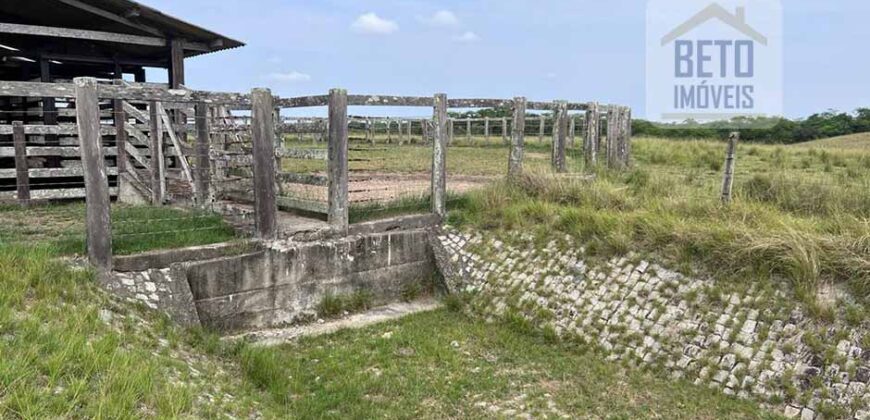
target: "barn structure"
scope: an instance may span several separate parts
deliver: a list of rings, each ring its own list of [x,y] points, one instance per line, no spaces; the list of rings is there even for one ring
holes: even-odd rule
[[[75,77],[95,77],[109,83],[146,83],[145,68],[166,69],[169,88],[177,89],[185,84],[185,58],[244,46],[241,42],[180,20],[149,7],[130,0],[27,0],[0,2],[0,81],[14,81],[60,83],[69,82]],[[75,123],[74,103],[69,99],[51,98],[0,97],[0,123],[7,126],[19,121],[26,125],[59,126],[57,130],[42,133],[28,132],[24,140],[30,196],[43,199],[76,198],[83,194],[83,182],[78,154],[74,130],[64,130],[63,125]],[[16,179],[16,159],[14,133],[0,131],[0,200],[22,198],[15,194],[21,187]],[[125,117],[140,115],[139,128],[150,126],[149,116],[156,115],[147,103],[133,104],[116,101],[107,101],[101,105],[103,119],[112,119],[115,112],[126,106],[129,110]],[[179,126],[175,128],[182,136],[186,110],[168,110],[170,119]],[[170,124],[160,126],[164,130],[174,130]],[[117,168],[108,170],[113,177],[118,172]]]

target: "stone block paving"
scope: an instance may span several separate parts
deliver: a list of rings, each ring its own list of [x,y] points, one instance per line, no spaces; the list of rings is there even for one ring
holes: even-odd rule
[[[639,367],[656,367],[676,378],[715,388],[736,397],[756,400],[790,418],[812,419],[836,417],[841,418],[870,419],[870,350],[862,348],[864,330],[836,325],[819,326],[793,305],[781,303],[789,300],[784,292],[763,292],[752,287],[732,292],[710,279],[689,277],[632,255],[591,264],[583,247],[572,248],[572,238],[560,238],[543,247],[535,247],[530,237],[519,235],[506,241],[517,245],[509,245],[496,238],[448,228],[432,237],[437,257],[450,291],[471,294],[474,309],[494,318],[512,312],[553,333],[597,346],[609,360]]]

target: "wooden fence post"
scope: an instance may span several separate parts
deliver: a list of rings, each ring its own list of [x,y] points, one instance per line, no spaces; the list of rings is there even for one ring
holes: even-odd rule
[[[607,131],[606,140],[605,160],[608,167],[614,169],[618,167],[619,154],[618,151],[618,128],[619,126],[618,107],[614,106],[610,106],[607,112],[607,116],[606,127]]]
[[[730,203],[732,198],[732,192],[734,173],[736,154],[736,147],[740,137],[739,132],[732,132],[729,137],[727,149],[721,199],[724,204]]]
[[[253,89],[251,93],[252,107],[252,119],[251,123],[252,137],[252,155],[253,181],[255,208],[255,215],[257,234],[260,239],[274,239],[277,235],[277,213],[275,163],[275,139],[273,105],[273,97],[269,89]]]
[[[28,206],[31,198],[29,180],[29,167],[26,152],[26,137],[23,122],[19,121],[12,121],[13,137],[13,141],[15,156],[16,177],[17,187],[17,196],[19,203],[23,206]]]
[[[150,119],[151,161],[151,173],[152,205],[163,205],[165,196],[165,163],[163,149],[163,130],[161,118],[158,112],[157,102],[153,100],[149,102]]]
[[[600,124],[599,108],[598,103],[592,102],[588,104],[586,116],[586,133],[584,141],[584,154],[587,170],[598,164],[599,122]]]
[[[526,97],[515,97],[513,104],[513,113],[512,132],[509,157],[508,174],[509,177],[514,177],[522,174],[523,170],[524,140],[525,123],[526,101]]]
[[[407,140],[408,144],[412,144],[412,124],[413,122],[410,118],[407,122],[407,128],[406,126],[407,132]]]
[[[448,125],[447,104],[448,102],[446,94],[437,94],[434,96],[433,123],[434,132],[433,149],[433,154],[431,194],[432,208],[433,213],[442,218],[446,216],[447,212],[446,207],[446,158],[448,135]]]
[[[448,145],[449,145],[453,144],[454,138],[454,120],[453,118],[449,118],[448,123],[449,130]]]
[[[502,121],[502,137],[503,143],[508,143],[508,133],[507,118],[503,117],[501,123]]]
[[[631,162],[632,120],[632,112],[630,107],[623,107],[623,113],[620,120],[623,126],[621,131],[622,157],[623,164],[625,167],[629,167]]]
[[[472,122],[471,118],[467,118],[469,119],[466,119],[466,138],[469,145],[471,144],[472,136],[471,129],[472,131]]]
[[[349,219],[348,172],[348,136],[347,113],[347,92],[343,89],[331,89],[329,93],[328,113],[329,117],[328,156],[328,223],[339,235],[347,235]]]
[[[195,180],[198,185],[197,191],[200,195],[196,199],[198,204],[203,208],[214,199],[214,189],[212,188],[211,177],[210,142],[208,116],[208,105],[204,102],[197,102],[195,105],[195,118],[197,166],[197,171]]]
[[[556,111],[554,113],[554,132],[552,150],[552,166],[555,171],[561,173],[567,172],[566,159],[566,140],[568,128],[568,113],[567,102],[563,101],[556,101],[555,104]]]
[[[546,116],[543,114],[540,115],[539,130],[539,143],[543,144],[544,140],[545,132]]]
[[[488,117],[484,117],[484,132],[485,140],[488,144],[490,137],[490,118]]]
[[[570,116],[570,123],[568,135],[568,141],[569,139],[568,147],[574,148],[575,142],[576,119],[572,116]]]
[[[75,78],[76,116],[86,193],[86,215],[87,229],[86,243],[90,263],[102,271],[112,270],[112,242],[109,187],[100,131],[100,111],[97,93],[97,82],[95,78]]]

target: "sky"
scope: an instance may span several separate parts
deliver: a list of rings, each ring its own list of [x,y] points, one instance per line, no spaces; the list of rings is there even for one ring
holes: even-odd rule
[[[437,1],[409,0],[140,0],[164,12],[246,43],[245,47],[186,60],[186,84],[193,89],[242,92],[255,87],[267,87],[280,96],[324,94],[332,87],[341,87],[353,94],[431,95],[442,91],[450,97],[508,98],[522,95],[532,100],[594,101],[632,106],[635,116],[645,116],[645,0],[467,0]],[[784,114],[797,119],[830,109],[847,111],[870,106],[870,56],[866,42],[870,37],[870,3],[865,0],[783,0],[784,18]],[[424,114],[424,110],[391,110],[392,115]],[[164,72],[149,72],[150,81],[166,81]],[[368,110],[369,115],[385,115],[386,110]]]

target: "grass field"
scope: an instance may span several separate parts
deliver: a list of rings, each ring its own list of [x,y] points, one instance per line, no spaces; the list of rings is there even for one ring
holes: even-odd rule
[[[112,220],[113,252],[118,255],[130,254],[149,250],[209,244],[232,240],[235,236],[233,229],[225,223],[221,217],[213,213],[164,207],[113,205],[111,215]],[[39,245],[47,247],[59,255],[85,254],[85,207],[83,203],[66,204],[54,204],[24,208],[14,205],[0,207],[0,247],[11,245]]]
[[[857,301],[867,304],[870,291],[870,157],[865,150],[842,150],[745,144],[738,147],[734,202],[728,207],[719,202],[725,143],[710,141],[674,141],[638,138],[633,143],[633,168],[620,174],[594,169],[598,177],[592,182],[534,173],[511,185],[501,184],[469,195],[463,208],[450,213],[452,223],[490,230],[524,230],[538,233],[543,239],[558,233],[571,234],[593,251],[605,256],[633,251],[657,255],[690,271],[699,268],[735,282],[755,282],[779,288],[786,282],[813,313],[825,319],[836,315],[833,307],[818,305],[815,292],[826,283],[847,286]]]
[[[817,147],[841,149],[847,149],[870,150],[870,133],[860,133],[824,139],[810,142],[796,144],[794,147]]]
[[[507,417],[527,413],[540,417],[679,418],[747,418],[772,417],[752,405],[685,382],[659,379],[659,375],[625,370],[569,344],[559,344],[512,324],[487,324],[444,309],[373,327],[308,339],[276,348],[261,348],[220,342],[213,334],[176,328],[167,319],[141,308],[115,302],[97,288],[90,272],[74,270],[52,259],[53,252],[6,247],[0,253],[0,349],[0,418],[402,418],[460,418]]]

